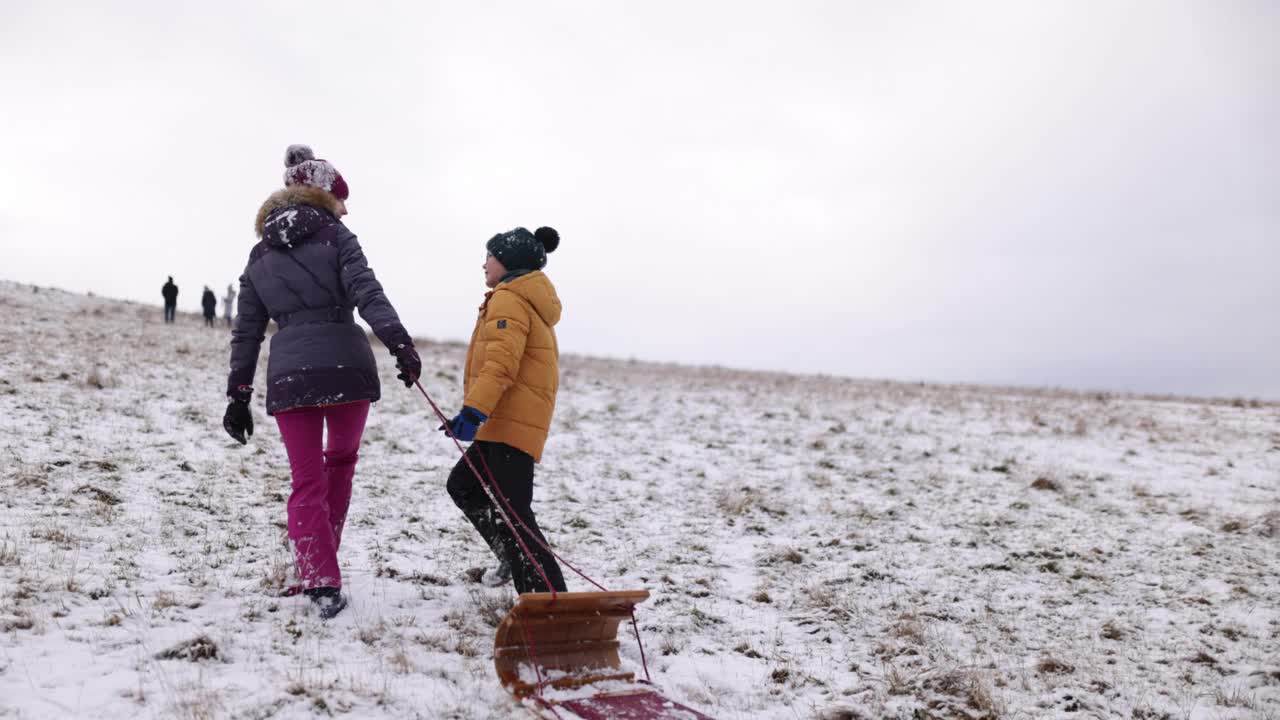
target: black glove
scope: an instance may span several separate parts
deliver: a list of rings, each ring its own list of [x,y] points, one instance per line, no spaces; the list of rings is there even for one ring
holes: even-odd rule
[[[421,361],[413,345],[405,343],[399,345],[391,352],[397,359],[396,367],[401,371],[396,376],[408,387],[412,387],[421,374]]]
[[[252,395],[252,386],[239,386],[230,390],[228,394],[229,403],[225,412],[223,422],[223,427],[230,436],[242,444],[247,444],[247,437],[252,437],[254,425],[249,403]]]

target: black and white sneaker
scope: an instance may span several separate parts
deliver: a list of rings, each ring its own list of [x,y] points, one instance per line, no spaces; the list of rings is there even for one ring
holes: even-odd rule
[[[511,582],[512,574],[509,564],[503,560],[496,568],[486,569],[484,573],[480,579],[481,583],[488,587],[499,587]]]
[[[347,606],[347,598],[341,594],[340,589],[335,587],[318,587],[305,590],[304,593],[318,609],[321,619],[326,620],[333,618]]]

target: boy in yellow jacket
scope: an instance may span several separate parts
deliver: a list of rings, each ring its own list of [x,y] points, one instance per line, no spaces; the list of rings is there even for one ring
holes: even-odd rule
[[[518,593],[567,590],[558,562],[542,545],[545,541],[531,508],[535,463],[540,461],[548,433],[558,387],[558,348],[554,327],[561,317],[561,305],[550,279],[542,272],[548,256],[560,244],[557,231],[543,226],[533,233],[522,227],[491,237],[486,246],[485,281],[490,290],[485,296],[466,356],[463,409],[442,430],[464,442],[474,440],[465,455],[480,473],[491,471],[498,489],[536,540],[517,523],[517,529],[542,572],[530,562],[482,488],[466,459],[459,460],[446,482],[450,496],[500,559],[500,575],[508,571]]]

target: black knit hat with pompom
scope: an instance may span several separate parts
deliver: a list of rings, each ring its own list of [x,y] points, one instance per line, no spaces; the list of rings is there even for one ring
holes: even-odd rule
[[[510,231],[493,236],[487,243],[486,248],[508,271],[527,270],[540,270],[546,265],[548,253],[552,252],[558,247],[560,239],[557,231],[549,227],[540,227],[533,234],[521,226]]]

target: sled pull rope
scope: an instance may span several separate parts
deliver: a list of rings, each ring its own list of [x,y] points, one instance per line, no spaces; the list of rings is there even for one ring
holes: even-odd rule
[[[629,615],[640,653],[643,667],[645,674],[646,682],[651,682],[651,678],[648,670],[646,657],[637,622],[635,618],[634,608],[629,611]]]
[[[418,380],[414,380],[416,385],[439,419],[445,424],[447,433],[461,453],[464,460],[479,480],[486,493],[494,503],[508,525],[526,557],[536,569],[554,598],[557,593],[551,584],[541,565],[534,557],[521,536],[516,530],[517,525],[544,550],[583,579],[601,591],[608,592],[607,588],[597,582],[557,553],[537,534],[533,533],[511,507],[508,501],[498,488],[483,453],[478,453],[488,479],[484,477],[470,460],[461,444],[448,427],[448,421]],[[504,505],[514,518],[514,524],[504,509]]]
[[[581,577],[589,582],[601,591],[608,592],[607,588],[595,581],[580,570],[572,565],[553,550],[537,534],[533,533],[515,513],[506,499],[497,488],[491,471],[488,466],[483,453],[478,453],[481,463],[494,486],[494,491],[515,517],[521,528],[541,547],[561,563],[568,567]],[[526,555],[541,572],[541,565],[531,557],[526,549]],[[544,573],[543,577],[549,589],[550,584]],[[552,590],[553,596],[556,591]]]
[[[527,545],[516,530],[516,524],[554,558],[601,591],[608,592],[606,588],[560,556],[537,534],[532,532],[514,510],[499,488],[483,453],[477,453],[485,470],[486,479],[467,456],[466,452],[448,424],[448,420],[426,391],[419,380],[414,378],[415,384],[438,418],[446,426],[446,433],[454,442],[464,460],[480,482],[484,490],[510,528],[525,556],[539,573],[551,595],[551,602],[555,602],[557,594],[542,566],[533,556]],[[527,627],[522,628],[526,641],[527,651],[538,680],[534,699],[550,710],[557,719],[563,719],[553,704],[543,697],[542,690],[547,681],[542,678],[532,637]],[[633,607],[629,614],[641,656],[646,682],[651,682],[644,649]]]
[[[543,679],[541,671],[536,659],[536,655],[534,651],[533,639],[526,624],[521,624],[522,633],[525,639],[526,646],[529,648],[528,653],[534,668],[537,680],[536,693],[539,697],[546,683]]]
[[[415,377],[415,383],[437,416],[445,426],[447,435],[452,439],[462,455],[462,457],[480,482],[482,487],[512,532],[522,551],[541,577],[545,585],[555,598],[556,592],[542,566],[534,557],[504,509],[503,504],[510,510],[510,505],[499,490],[485,462],[485,468],[489,475],[489,480],[485,479],[467,456],[458,439],[454,435],[447,419],[427,393],[419,381]],[[514,517],[530,536],[536,538],[518,516]],[[495,495],[502,500],[502,504],[495,502]],[[483,463],[483,453],[478,453]],[[512,508],[511,515],[516,515]]]
[[[563,720],[563,718],[556,709],[555,705],[542,697],[540,693],[534,696],[535,700],[547,709],[559,720]]]

